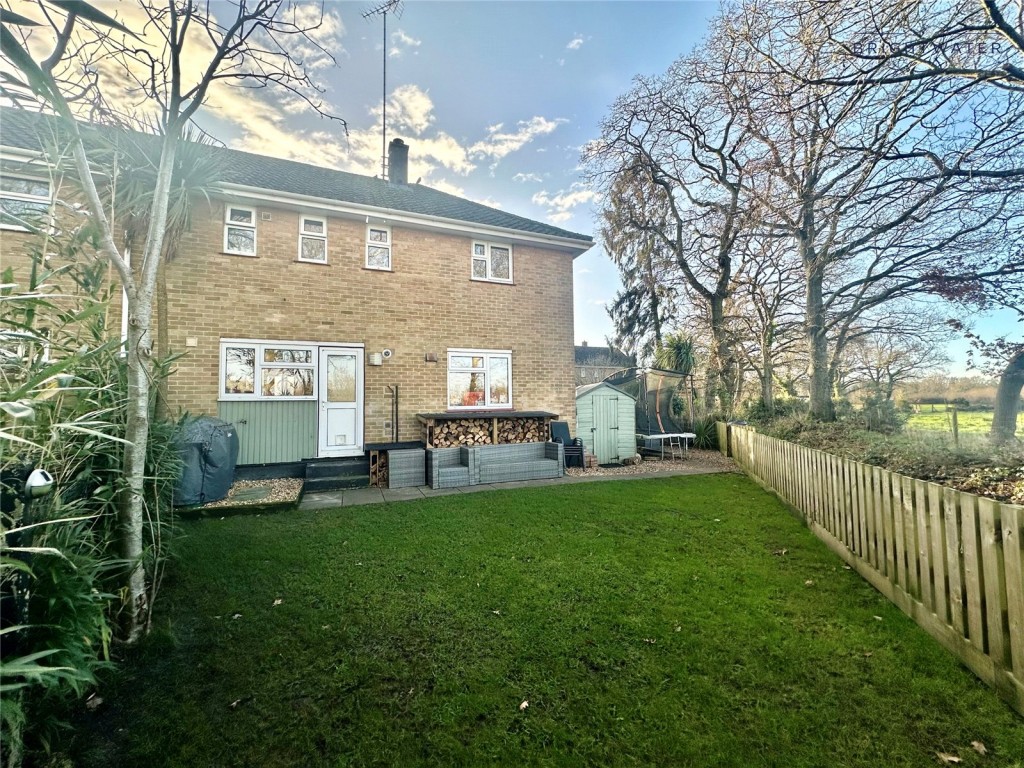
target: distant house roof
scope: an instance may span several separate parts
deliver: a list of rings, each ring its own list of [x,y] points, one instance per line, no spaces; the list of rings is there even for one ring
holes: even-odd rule
[[[419,184],[402,184],[323,167],[220,147],[204,146],[202,151],[209,151],[222,169],[221,188],[241,194],[246,188],[270,191],[307,199],[338,202],[391,214],[397,212],[444,221],[461,222],[533,237],[579,254],[594,245],[591,237],[493,208]],[[42,137],[53,134],[54,117],[5,107],[0,112],[0,145],[38,153],[42,148]],[[135,133],[144,142],[154,140],[151,136]]]
[[[575,346],[575,365],[580,366],[621,367],[632,367],[637,364],[632,357],[614,348],[603,346],[590,346],[585,344],[581,346]]]

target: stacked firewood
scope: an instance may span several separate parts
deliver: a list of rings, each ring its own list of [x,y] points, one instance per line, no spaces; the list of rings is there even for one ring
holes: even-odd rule
[[[545,424],[542,419],[523,418],[499,419],[498,428],[498,443],[516,443],[539,442],[547,440]]]
[[[433,427],[432,443],[433,447],[444,447],[484,445],[491,443],[491,420],[458,419],[439,423]]]

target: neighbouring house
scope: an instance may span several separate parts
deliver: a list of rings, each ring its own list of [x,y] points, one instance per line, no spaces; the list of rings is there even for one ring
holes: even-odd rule
[[[636,366],[635,358],[621,351],[611,347],[591,346],[585,341],[581,345],[575,346],[575,381],[577,387],[602,381],[608,377]]]
[[[506,426],[519,415],[551,414],[575,424],[572,260],[594,245],[591,238],[407,181],[409,147],[396,138],[390,145],[388,180],[223,148],[205,148],[223,170],[210,199],[196,200],[191,227],[166,270],[166,318],[170,349],[182,355],[168,386],[171,407],[193,414],[210,414],[237,425],[241,446],[240,464],[267,464],[363,454],[369,443],[422,440],[438,425],[465,415],[479,419],[494,442],[514,442]],[[50,133],[51,118],[5,108],[0,115],[0,212],[48,207],[55,189],[40,151],[40,136]],[[0,252],[4,266],[26,264],[26,234],[8,221],[0,221]]]

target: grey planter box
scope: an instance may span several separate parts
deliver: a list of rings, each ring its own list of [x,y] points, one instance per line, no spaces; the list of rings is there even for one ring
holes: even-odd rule
[[[425,449],[403,449],[401,450],[392,450],[388,452],[388,488],[417,487],[426,485],[425,460]]]

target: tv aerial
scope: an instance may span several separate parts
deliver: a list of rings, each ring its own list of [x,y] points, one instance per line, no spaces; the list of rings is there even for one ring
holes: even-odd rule
[[[387,154],[386,131],[387,93],[387,60],[388,56],[387,33],[387,20],[389,13],[396,18],[401,18],[404,8],[404,0],[382,0],[361,15],[364,19],[369,20],[377,16],[381,16],[383,20],[383,36],[382,40],[383,58],[382,133],[382,178],[387,180]]]

